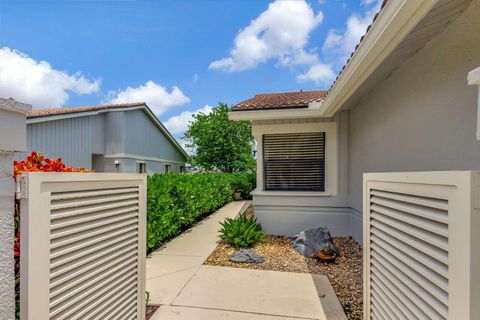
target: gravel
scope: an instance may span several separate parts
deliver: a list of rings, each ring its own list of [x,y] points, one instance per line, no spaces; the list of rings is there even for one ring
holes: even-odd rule
[[[290,246],[291,238],[275,236],[269,236],[266,242],[255,245],[252,249],[257,253],[264,257],[264,262],[255,264],[245,263],[236,263],[228,261],[229,256],[236,252],[235,248],[223,242],[221,242],[208,258],[204,264],[211,265],[242,268],[318,274],[326,275],[329,279],[342,305],[349,320],[359,320],[363,319],[362,301],[363,299],[363,276],[362,272],[363,262],[362,247],[350,237],[334,237],[333,240],[340,253],[334,264],[324,264],[315,259],[303,256],[299,254]]]

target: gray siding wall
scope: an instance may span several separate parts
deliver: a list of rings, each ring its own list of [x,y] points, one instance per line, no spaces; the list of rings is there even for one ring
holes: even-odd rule
[[[185,162],[186,160],[184,157],[168,138],[160,131],[148,117],[143,110],[135,110],[133,111],[125,112],[125,122],[124,126],[125,130],[125,153],[163,159],[167,159],[172,161]]]
[[[411,59],[407,61],[351,111],[349,117],[349,156],[350,172],[349,183],[351,206],[358,211],[362,211],[362,173],[369,172],[422,171],[445,170],[480,170],[480,142],[475,139],[477,115],[477,88],[467,85],[466,77],[469,71],[480,66],[480,0],[476,2],[441,34],[429,43]],[[357,219],[355,229],[362,231],[361,219]]]
[[[143,162],[145,162],[147,167],[147,174],[164,173],[165,164],[171,164],[171,172],[180,173],[180,168],[181,164],[171,163],[147,160]],[[123,167],[122,172],[132,173],[136,173],[137,163],[137,159],[123,158],[122,163]]]
[[[67,119],[28,124],[27,129],[27,143],[29,152],[36,151],[46,155],[51,158],[62,158],[65,164],[68,166],[91,168],[92,148],[92,134],[91,125],[93,116],[86,116]]]
[[[86,116],[28,124],[27,129],[28,151],[34,150],[53,158],[61,157],[67,166],[81,167],[93,169],[99,172],[136,172],[136,160],[146,161],[148,173],[164,172],[164,163],[171,164],[172,172],[179,172],[186,159],[163,133],[155,125],[142,110],[108,112],[90,116]],[[117,169],[114,164],[114,160],[120,160],[121,164]],[[23,159],[26,154],[21,154],[16,158]],[[150,159],[146,160],[143,158],[157,158],[163,160]],[[107,157],[116,154],[120,157]],[[138,160],[129,156],[138,156]],[[127,153],[127,157],[119,156]]]
[[[104,118],[104,114],[98,114],[100,115],[93,116],[91,117],[92,141],[92,152],[95,154],[103,154],[105,151],[105,133]]]
[[[102,156],[97,156],[93,158],[95,159],[93,169],[99,172],[108,172],[137,173],[137,159],[129,158],[105,158]],[[143,161],[141,162],[145,162],[147,167],[147,174],[151,175],[157,173],[164,173],[165,164],[171,164],[171,172],[180,173],[180,166],[184,164],[167,163],[156,161],[147,160]],[[119,167],[117,168],[114,163],[115,159],[120,161]]]
[[[105,132],[105,154],[125,153],[125,146],[124,142],[125,136],[125,112],[121,111],[122,112],[109,112],[104,114]]]

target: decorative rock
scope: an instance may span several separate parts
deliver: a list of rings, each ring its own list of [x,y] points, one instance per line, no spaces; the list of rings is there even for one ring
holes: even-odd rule
[[[240,263],[262,263],[265,259],[260,255],[256,253],[251,249],[240,249],[242,250],[236,252],[232,255],[229,258],[230,261]]]
[[[312,254],[317,253],[325,249],[331,249],[336,253],[337,257],[339,253],[327,228],[320,227],[318,228],[312,229],[305,231],[303,231],[294,236],[291,244],[292,248],[296,250],[299,254],[310,257]]]

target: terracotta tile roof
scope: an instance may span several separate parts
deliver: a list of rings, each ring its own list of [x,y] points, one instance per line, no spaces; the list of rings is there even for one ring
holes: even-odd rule
[[[50,116],[57,115],[76,113],[104,110],[111,109],[127,108],[145,105],[145,102],[137,102],[135,103],[116,104],[93,106],[67,107],[55,108],[39,109],[35,109],[28,113],[27,116],[29,118],[33,118]]]
[[[246,100],[237,104],[232,107],[232,111],[264,110],[269,109],[279,109],[302,108],[306,108],[310,102],[318,102],[324,100],[329,90],[312,90],[310,91],[282,92],[278,93],[264,93],[255,95],[253,98]]]

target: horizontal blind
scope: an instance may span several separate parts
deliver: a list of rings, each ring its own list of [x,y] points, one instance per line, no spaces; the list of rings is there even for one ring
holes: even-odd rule
[[[312,133],[268,134],[263,136],[264,176],[264,180],[265,190],[312,191],[325,191],[325,132],[314,132]]]

